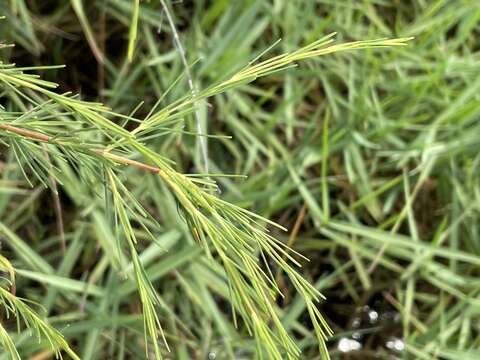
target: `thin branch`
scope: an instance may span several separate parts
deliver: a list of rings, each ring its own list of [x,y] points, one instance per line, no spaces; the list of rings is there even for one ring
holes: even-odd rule
[[[182,63],[185,68],[188,84],[193,96],[196,97],[197,91],[194,85],[193,79],[186,57],[186,52],[182,44],[177,30],[175,24],[173,17],[165,1],[164,0],[160,0],[160,2],[168,20],[173,35],[175,46],[177,47]],[[194,114],[196,125],[196,130],[198,135],[199,135],[197,139],[199,146],[204,169],[203,170],[204,173],[208,173],[208,150],[207,146],[206,137],[203,137],[204,133],[198,112],[198,110],[195,110]]]
[[[110,153],[107,149],[92,149],[90,150],[107,159],[112,160],[115,162],[134,167],[154,173],[159,173],[162,171],[157,167],[153,166],[137,161],[121,156]],[[51,138],[50,136],[31,130],[25,129],[10,125],[6,124],[0,124],[0,129],[14,133],[18,135],[42,142],[50,142]]]
[[[160,173],[161,171],[162,170],[157,167],[153,166],[137,161],[128,158],[113,154],[104,149],[94,149],[93,151],[98,154],[104,157],[112,160],[116,162],[135,167],[154,173]]]
[[[0,129],[1,129],[15,133],[22,136],[26,137],[43,142],[49,142],[51,138],[50,136],[34,131],[26,129],[20,128],[6,124],[0,124]]]
[[[66,243],[64,227],[60,197],[58,190],[57,182],[52,174],[50,172],[49,177],[52,187],[52,194],[57,222],[57,230],[59,234],[60,240],[60,244],[63,255],[66,253]],[[42,144],[44,153],[50,166],[51,171],[53,169],[53,165],[51,163],[49,155],[45,145],[46,144]]]

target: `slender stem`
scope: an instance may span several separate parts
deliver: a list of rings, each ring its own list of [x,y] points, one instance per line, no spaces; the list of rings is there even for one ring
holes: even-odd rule
[[[138,161],[133,160],[128,158],[113,154],[104,149],[94,149],[93,151],[100,155],[104,157],[112,160],[119,163],[132,166],[155,173],[159,173],[161,170],[157,167],[152,166]]]
[[[49,177],[52,187],[52,194],[57,222],[57,228],[60,239],[60,244],[63,255],[66,253],[66,241],[64,227],[62,212],[62,207],[58,190],[57,182],[54,177],[50,172]],[[51,162],[50,163],[50,158],[47,150],[45,144],[42,144],[44,153],[50,166],[50,169],[53,170],[53,166]]]
[[[183,46],[181,41],[177,30],[175,24],[173,17],[165,1],[164,0],[160,0],[161,5],[165,13],[174,38],[174,43],[180,55],[180,57],[186,73],[188,84],[193,96],[196,97],[197,93],[197,90],[194,84],[193,79],[186,57],[186,52]],[[206,139],[203,135],[204,133],[200,118],[197,109],[194,113],[197,134],[199,135],[198,139],[198,144],[200,149],[201,161],[204,168],[203,170],[204,174],[209,172],[208,159],[208,151]]]
[[[92,149],[90,150],[103,157],[125,165],[131,166],[154,173],[159,173],[162,171],[157,167],[153,166],[137,161],[121,156],[110,153],[108,150],[100,148],[101,149]],[[6,124],[0,124],[0,129],[25,137],[42,142],[50,142],[51,138],[50,136],[31,130],[25,129],[10,125]]]
[[[50,136],[34,131],[26,129],[20,128],[6,124],[0,124],[0,129],[15,133],[19,135],[44,142],[49,142],[50,140]]]

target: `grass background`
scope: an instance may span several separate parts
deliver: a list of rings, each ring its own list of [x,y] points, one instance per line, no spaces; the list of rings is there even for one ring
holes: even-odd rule
[[[201,89],[240,69],[281,37],[282,41],[268,53],[272,56],[299,48],[331,32],[338,32],[337,41],[416,36],[407,47],[365,50],[324,56],[198,103],[196,113],[208,134],[232,136],[207,139],[210,172],[248,175],[247,179],[218,178],[222,198],[273,220],[290,229],[288,233],[274,232],[275,236],[309,258],[300,271],[327,298],[319,307],[336,334],[328,343],[332,359],[478,359],[480,298],[479,158],[480,60],[480,4],[476,1],[305,1],[200,1],[169,2],[196,88]],[[133,285],[118,278],[108,260],[108,247],[116,238],[104,214],[97,209],[103,206],[86,183],[64,183],[60,190],[67,251],[62,253],[51,191],[36,182],[32,189],[24,180],[13,156],[2,156],[0,188],[0,214],[2,230],[2,254],[13,262],[17,272],[16,294],[44,305],[49,322],[62,332],[82,359],[133,359],[145,357],[141,307]],[[2,51],[3,59],[21,66],[63,64],[68,68],[41,72],[43,78],[60,83],[60,92],[78,91],[83,99],[103,101],[118,112],[128,114],[143,100],[135,115],[144,116],[172,83],[181,78],[164,99],[169,104],[188,92],[185,70],[166,17],[159,1],[141,1],[132,61],[127,58],[135,0],[59,1],[1,0],[0,9],[5,18],[0,25],[1,38],[17,47]],[[191,238],[169,190],[154,176],[135,169],[124,170],[129,188],[162,225],[154,235],[168,252],[147,241],[142,227],[135,230],[141,243],[139,252],[151,280],[167,306],[160,314],[172,352],[166,356],[174,359],[253,358],[255,345],[242,326],[235,330],[232,322],[227,283],[221,269],[214,267]],[[285,328],[296,338],[304,359],[319,359],[318,348],[304,305],[281,271],[272,268],[286,298],[277,300]],[[175,169],[185,173],[199,172],[203,165],[196,137],[175,131],[155,141],[155,150],[176,162]],[[48,358],[51,354],[25,331],[15,334],[15,321],[8,320],[7,324],[23,357]],[[186,115],[184,130],[195,132],[195,119]],[[28,244],[28,253],[15,251],[12,243]],[[47,263],[49,272],[38,271],[37,263]]]

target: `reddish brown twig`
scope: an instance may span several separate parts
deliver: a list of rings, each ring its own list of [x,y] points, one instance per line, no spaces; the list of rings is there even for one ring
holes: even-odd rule
[[[20,128],[6,124],[0,124],[0,129],[1,129],[15,133],[22,136],[28,137],[32,139],[37,140],[44,142],[48,142],[50,139],[50,137],[41,133],[21,128]]]
[[[137,161],[121,156],[110,153],[107,149],[90,149],[94,152],[103,157],[111,160],[115,162],[134,167],[154,173],[158,173],[161,171],[159,168]],[[6,124],[0,124],[0,129],[14,133],[35,140],[42,142],[50,142],[51,137],[42,133]]]

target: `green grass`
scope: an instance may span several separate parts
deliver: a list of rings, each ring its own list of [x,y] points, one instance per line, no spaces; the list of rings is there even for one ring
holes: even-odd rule
[[[48,356],[63,350],[64,358],[99,359],[159,358],[204,359],[298,358],[307,359],[345,358],[346,344],[355,344],[350,358],[451,359],[478,359],[478,315],[480,284],[479,193],[479,34],[480,6],[474,1],[226,1],[164,2],[127,0],[46,2],[0,1],[2,42],[7,46],[1,50],[0,85],[0,138],[3,149],[0,167],[1,298],[4,306],[0,316],[0,359]],[[325,35],[336,32],[334,44]],[[407,46],[396,46],[412,36]]]

